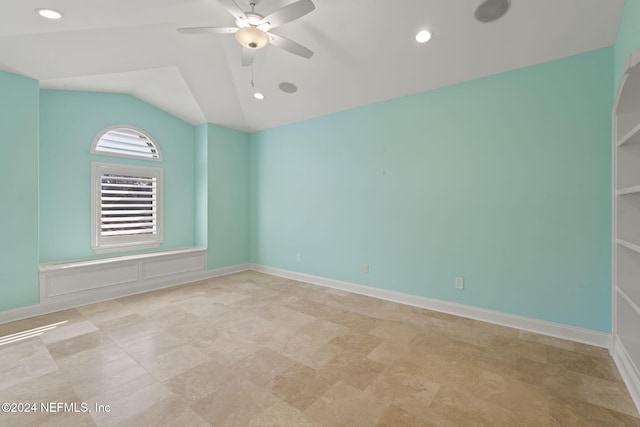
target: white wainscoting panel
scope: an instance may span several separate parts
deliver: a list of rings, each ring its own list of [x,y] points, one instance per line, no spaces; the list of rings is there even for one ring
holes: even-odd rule
[[[154,252],[132,255],[109,257],[66,262],[40,264],[40,304],[46,304],[52,302],[81,298],[85,296],[94,294],[99,291],[123,289],[129,287],[150,284],[155,280],[171,280],[186,272],[204,271],[206,264],[206,248],[191,247],[173,250]]]
[[[176,255],[172,255],[159,258],[154,258],[146,260],[140,264],[141,269],[140,276],[141,279],[147,279],[181,273],[203,270],[206,264],[206,253],[200,253],[195,256],[192,254],[186,255],[182,254]]]
[[[105,287],[135,282],[138,280],[138,262],[132,261],[126,262],[115,262],[112,264],[101,264],[97,265],[47,271],[44,275],[41,271],[41,300],[46,300],[55,297],[60,297],[69,294]]]
[[[59,311],[94,303],[179,285],[185,284],[249,270],[251,264],[240,264],[211,270],[202,269],[167,275],[122,284],[99,287],[95,287],[89,290],[78,291],[49,297],[37,304],[4,311],[0,312],[0,324]],[[109,260],[101,260],[97,262],[98,266],[109,265]],[[203,251],[206,265],[206,248],[196,248]],[[79,261],[68,264],[76,266],[85,262]],[[75,289],[72,285],[66,284],[62,288]]]

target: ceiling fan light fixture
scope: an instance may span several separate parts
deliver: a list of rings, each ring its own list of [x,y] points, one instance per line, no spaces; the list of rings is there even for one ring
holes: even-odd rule
[[[235,34],[236,40],[243,46],[249,49],[261,49],[269,44],[269,39],[268,34],[254,26],[248,26],[250,27],[240,28]]]
[[[49,19],[56,20],[62,18],[62,13],[58,11],[51,9],[44,8],[40,8],[35,10],[36,13],[42,17]]]
[[[259,100],[263,100],[265,98],[264,94],[263,94],[259,92],[255,92],[253,95],[255,99]]]
[[[272,12],[266,16],[255,13],[254,9],[258,0],[248,0],[251,8],[250,12],[242,9],[237,0],[218,0],[225,9],[234,17],[235,27],[217,27],[213,26],[176,28],[178,32],[184,34],[234,34],[237,42],[242,46],[241,66],[252,66],[256,51],[270,45],[297,56],[307,59],[313,56],[313,51],[287,38],[271,33],[270,30],[300,18],[315,10],[314,0],[297,0]]]

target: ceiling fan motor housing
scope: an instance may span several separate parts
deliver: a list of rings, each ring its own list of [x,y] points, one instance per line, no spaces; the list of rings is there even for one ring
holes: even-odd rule
[[[259,14],[251,12],[245,12],[246,19],[240,17],[236,18],[235,23],[238,28],[241,28],[251,26],[258,26],[262,30],[268,30],[262,27],[268,23],[261,23],[264,17]]]

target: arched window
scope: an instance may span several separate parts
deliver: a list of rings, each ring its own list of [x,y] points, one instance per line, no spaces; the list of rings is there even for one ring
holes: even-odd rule
[[[163,188],[163,169],[160,168],[112,163],[103,163],[93,161],[92,166],[92,247],[95,252],[100,253],[116,251],[152,248],[160,245],[163,240],[162,202]],[[94,154],[157,161],[162,161],[161,154],[158,146],[151,136],[140,130],[129,126],[118,125],[103,129],[94,139],[90,152]]]
[[[96,154],[156,161],[162,161],[161,153],[158,145],[152,137],[141,130],[130,126],[120,125],[107,128],[98,133],[92,144],[90,152]]]

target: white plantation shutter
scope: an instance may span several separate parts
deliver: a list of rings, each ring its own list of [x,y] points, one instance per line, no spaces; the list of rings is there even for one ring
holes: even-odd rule
[[[133,249],[158,246],[162,240],[162,169],[92,162],[94,188],[93,195],[94,203],[93,216],[93,248],[98,252],[105,252],[111,250]]]
[[[156,210],[157,180],[153,177],[134,176],[110,174],[103,174],[100,179],[101,191],[101,236],[133,235],[142,234],[156,234]]]
[[[116,126],[102,130],[94,140],[91,150],[91,154],[99,154],[115,156],[150,160],[161,161],[161,154],[158,146],[151,136],[138,129],[131,127]]]

